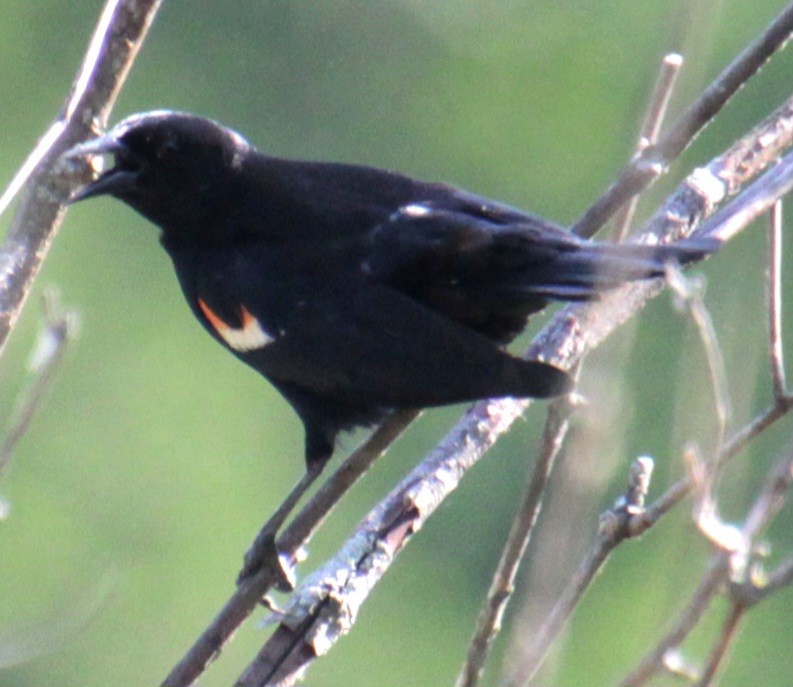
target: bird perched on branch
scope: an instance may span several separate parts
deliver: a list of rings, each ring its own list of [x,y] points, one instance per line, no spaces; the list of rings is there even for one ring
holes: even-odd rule
[[[299,414],[305,428],[306,475],[290,496],[291,502],[270,524],[270,536],[331,455],[339,432],[376,422],[392,409],[432,407],[490,397],[551,397],[569,392],[572,382],[565,372],[546,363],[515,358],[501,348],[521,332],[529,316],[553,300],[587,300],[626,281],[663,276],[665,262],[688,263],[715,250],[718,242],[691,240],[660,246],[598,243],[580,239],[546,220],[446,185],[421,182],[395,173],[364,166],[280,159],[260,152],[237,133],[210,120],[190,114],[161,111],[130,116],[99,137],[73,148],[67,155],[74,157],[112,156],[112,163],[74,196],[72,202],[106,194],[118,198],[157,226],[193,315],[219,343],[271,382]]]

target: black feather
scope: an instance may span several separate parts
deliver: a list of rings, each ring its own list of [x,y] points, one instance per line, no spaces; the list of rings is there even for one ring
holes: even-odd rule
[[[203,326],[232,353],[270,380],[301,416],[306,428],[306,460],[312,465],[328,459],[339,431],[376,421],[390,409],[444,405],[486,397],[551,397],[571,390],[568,374],[548,364],[517,359],[500,348],[522,331],[528,317],[552,300],[589,299],[626,281],[660,277],[668,260],[683,264],[703,258],[718,248],[717,242],[691,240],[663,246],[598,243],[577,238],[549,221],[445,185],[425,183],[391,172],[362,166],[285,160],[264,155],[233,132],[200,116],[160,111],[127,118],[103,137],[74,149],[70,155],[114,154],[116,164],[78,194],[76,200],[107,193],[125,202],[160,228],[162,244],[170,255],[188,303]]]

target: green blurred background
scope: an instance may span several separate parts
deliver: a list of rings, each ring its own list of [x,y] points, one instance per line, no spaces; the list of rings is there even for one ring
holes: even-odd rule
[[[121,205],[100,200],[71,210],[34,289],[55,285],[82,317],[82,332],[0,485],[12,513],[0,526],[0,687],[156,685],[228,596],[243,553],[261,523],[302,470],[302,430],[292,412],[273,390],[204,335],[186,308],[154,230]],[[569,223],[602,191],[628,156],[662,53],[681,49],[687,60],[672,111],[674,117],[785,4],[779,0],[599,0],[493,0],[245,1],[171,0],[164,3],[115,110],[114,120],[133,112],[165,107],[200,112],[236,128],[265,150],[278,155],[363,162],[459,185]],[[519,655],[521,645],[594,532],[597,516],[623,488],[631,458],[642,452],[657,457],[654,495],[682,474],[681,448],[688,440],[711,445],[713,415],[702,353],[692,329],[671,307],[669,296],[661,298],[589,360],[580,385],[590,404],[577,418],[572,437],[484,683],[495,686]],[[480,465],[416,538],[366,605],[353,632],[309,672],[308,685],[452,685],[535,448],[543,412],[539,404]],[[684,506],[640,541],[622,546],[586,598],[543,673],[545,685],[613,684],[642,656],[697,583],[709,552]],[[98,1],[4,0],[0,3],[0,178],[6,184],[63,102],[102,4]],[[697,272],[708,278],[708,300],[724,347],[737,427],[769,402],[763,314],[763,231],[759,226],[741,236]],[[793,593],[786,589],[749,615],[722,685],[790,685],[793,673]],[[351,495],[314,542],[303,574],[330,555],[368,509],[443,435],[461,409],[429,412]],[[685,170],[708,159],[791,94],[793,57],[788,50],[744,90],[650,196],[660,200]],[[788,444],[789,422],[783,422],[731,467],[720,493],[724,518],[741,520],[771,462]],[[39,308],[34,294],[0,364],[1,421],[9,418],[38,326]],[[200,684],[229,685],[267,635],[249,622]],[[772,564],[793,551],[793,510],[788,506],[770,532]],[[686,647],[689,658],[700,659],[724,612],[718,603],[711,618]]]

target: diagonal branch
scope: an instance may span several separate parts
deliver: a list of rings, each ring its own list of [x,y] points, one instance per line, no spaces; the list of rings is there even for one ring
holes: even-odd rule
[[[649,681],[658,671],[667,666],[668,661],[700,622],[714,597],[725,584],[728,589],[731,606],[697,685],[703,687],[711,684],[735,637],[738,625],[747,610],[781,587],[793,582],[793,558],[786,561],[761,584],[754,579],[750,560],[756,538],[779,511],[793,483],[793,453],[788,453],[771,471],[762,490],[755,501],[740,530],[724,523],[719,524],[722,530],[732,530],[733,536],[720,540],[705,534],[721,548],[712,557],[708,569],[690,600],[683,608],[675,622],[653,649],[645,656],[628,676],[620,683],[621,687],[639,687]],[[710,499],[710,494],[703,494],[704,499]]]
[[[706,612],[722,584],[728,567],[726,554],[718,553],[711,561],[709,568],[702,578],[690,601],[686,604],[673,626],[664,638],[642,662],[627,676],[619,683],[619,687],[638,687],[646,683],[659,668],[682,642],[689,633],[691,629]]]
[[[664,56],[647,108],[646,114],[641,126],[634,155],[639,155],[646,147],[656,144],[665,118],[668,105],[683,63],[683,57],[676,53],[670,53]],[[638,193],[627,203],[621,207],[615,218],[614,224],[616,228],[614,234],[614,240],[618,242],[623,240],[627,235],[639,201]]]
[[[79,318],[75,312],[65,311],[59,305],[57,292],[50,290],[45,292],[42,301],[42,324],[37,341],[29,363],[33,377],[28,387],[21,393],[8,430],[0,445],[0,475],[4,471],[18,442],[25,434],[40,404],[42,397],[49,387],[55,372],[61,362],[67,346],[76,337],[79,326]]]
[[[696,327],[708,365],[709,374],[713,393],[714,411],[716,417],[717,433],[715,444],[715,451],[720,452],[723,445],[729,419],[731,415],[731,405],[724,359],[713,322],[704,300],[702,280],[688,279],[677,266],[669,265],[667,269],[667,281],[679,300],[681,309],[685,309]]]
[[[500,629],[501,621],[514,588],[514,581],[520,564],[523,559],[538,518],[549,479],[558,455],[566,437],[573,406],[569,399],[563,398],[550,404],[540,445],[540,454],[534,463],[530,479],[526,486],[516,515],[506,541],[485,602],[477,619],[474,634],[470,642],[465,662],[456,682],[456,687],[475,687],[478,683],[491,645]]]
[[[613,552],[623,541],[637,535],[633,522],[644,510],[644,505],[654,465],[652,459],[640,456],[631,466],[628,488],[611,509],[601,515],[596,540],[583,559],[542,623],[528,637],[523,657],[517,670],[504,681],[505,687],[517,687],[530,683],[542,664],[554,641],[586,592]]]
[[[785,372],[782,336],[782,308],[781,285],[782,257],[782,200],[774,204],[769,220],[768,233],[768,248],[767,252],[768,264],[767,292],[768,326],[768,341],[774,397],[778,401],[783,400],[788,396]]]
[[[4,211],[19,192],[24,190],[19,206],[0,249],[0,352],[3,348],[18,318],[39,269],[64,215],[64,203],[75,186],[88,181],[89,170],[83,165],[72,167],[59,162],[61,154],[77,143],[88,138],[104,127],[112,107],[162,0],[109,0],[104,9],[68,98],[53,124],[44,135],[0,200],[0,212]]]

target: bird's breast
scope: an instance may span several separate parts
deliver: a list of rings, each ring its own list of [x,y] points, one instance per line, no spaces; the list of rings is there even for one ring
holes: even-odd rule
[[[258,361],[257,366],[265,365],[272,356],[279,357],[294,338],[309,325],[305,320],[315,318],[317,312],[326,312],[318,304],[325,304],[335,294],[355,289],[362,276],[358,261],[351,251],[332,243],[321,245],[295,245],[288,242],[277,245],[253,242],[247,245],[237,245],[185,252],[171,252],[181,286],[195,316],[214,337],[247,362],[254,358]],[[342,296],[340,302],[348,300]]]

